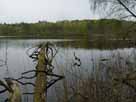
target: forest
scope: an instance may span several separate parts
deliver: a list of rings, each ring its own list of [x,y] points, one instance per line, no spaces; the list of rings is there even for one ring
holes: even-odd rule
[[[40,21],[37,23],[28,23],[10,24],[0,24],[0,36],[9,37],[23,37],[40,38],[67,38],[78,38],[80,39],[82,35],[82,38],[92,39],[96,38],[101,37],[108,39],[114,38],[119,39],[124,38],[122,39],[128,38],[133,39],[135,31],[133,30],[135,27],[136,26],[131,27],[134,22],[132,21],[119,20],[113,19],[102,19],[98,20],[79,20],[67,21],[69,20],[54,22],[56,23],[44,21]],[[129,27],[130,25],[131,29],[127,30]]]

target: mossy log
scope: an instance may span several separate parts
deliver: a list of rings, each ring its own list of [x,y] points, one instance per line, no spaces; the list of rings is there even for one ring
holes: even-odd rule
[[[34,96],[34,102],[46,102],[46,91],[47,77],[46,73],[40,72],[37,72],[37,75],[35,83]],[[45,58],[46,60],[45,55],[45,48],[46,47],[42,46],[39,53],[38,58],[38,63],[36,67],[36,70],[40,71],[44,71],[45,72],[46,70],[46,63]]]

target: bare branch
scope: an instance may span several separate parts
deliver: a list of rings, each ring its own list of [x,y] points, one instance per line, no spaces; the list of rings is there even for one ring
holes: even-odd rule
[[[121,0],[117,0],[119,3],[120,4],[129,12],[132,16],[136,18],[136,15],[124,4]]]

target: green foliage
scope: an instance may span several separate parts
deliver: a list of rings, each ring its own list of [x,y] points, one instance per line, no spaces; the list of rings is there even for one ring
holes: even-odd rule
[[[88,38],[93,39],[100,36],[106,38],[115,38],[113,37],[119,38],[124,36],[122,35],[125,35],[124,29],[125,29],[134,22],[126,21],[121,21],[113,19],[102,19],[100,20],[84,20],[78,21],[80,20],[66,21],[60,21],[55,23],[47,22],[29,23],[31,24],[26,23],[14,24],[0,24],[0,36],[8,36],[25,37],[37,37],[54,38]],[[135,32],[131,32],[131,34],[132,36],[132,33],[136,33]],[[129,36],[129,34],[126,35]]]

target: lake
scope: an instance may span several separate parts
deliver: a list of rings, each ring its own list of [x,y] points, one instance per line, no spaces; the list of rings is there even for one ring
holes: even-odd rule
[[[49,41],[50,42],[54,44],[58,50],[58,52],[54,60],[53,61],[53,65],[55,66],[54,73],[60,74],[60,75],[64,74],[66,77],[68,85],[66,86],[70,87],[71,80],[76,80],[80,77],[83,81],[89,78],[94,78],[92,79],[103,81],[107,81],[109,82],[112,78],[113,77],[123,73],[126,73],[135,70],[136,66],[136,52],[135,45],[131,43],[128,41],[121,41],[123,40],[115,41],[117,40],[106,41],[102,40],[94,41],[75,39],[77,40],[65,39],[13,39],[0,39],[0,79],[2,79],[6,77],[19,78],[24,71],[27,71],[35,68],[36,64],[26,53],[28,49],[34,47],[39,44],[45,42],[45,43]],[[48,92],[48,102],[54,102],[58,99],[56,94],[57,92],[61,92],[60,95],[63,95],[63,88],[61,88],[63,85],[63,81],[60,81],[50,88]],[[77,57],[79,57],[82,63],[80,67],[73,68],[72,66],[75,60],[74,57],[74,52]],[[29,86],[22,86],[22,92],[29,92],[33,91],[33,90],[32,86],[27,85]],[[32,96],[30,95],[23,95],[22,98],[23,98],[23,102],[31,102],[32,100]],[[6,97],[7,92],[6,93],[0,94],[0,102],[3,102]],[[129,96],[129,92],[124,94]],[[76,82],[77,81],[73,82],[76,87]],[[35,80],[27,80],[33,82]],[[4,65],[5,60],[7,65]],[[126,99],[121,99],[122,101],[122,102]],[[121,95],[124,95],[123,91]],[[128,89],[126,90],[132,90],[130,89],[126,88]],[[1,87],[0,87],[1,90],[3,88]],[[70,92],[71,94],[71,89]]]

